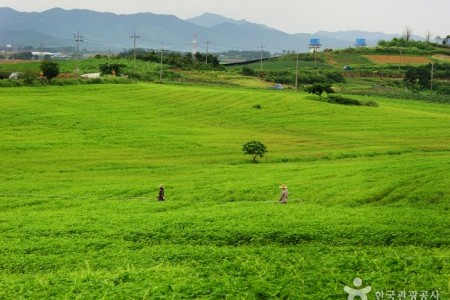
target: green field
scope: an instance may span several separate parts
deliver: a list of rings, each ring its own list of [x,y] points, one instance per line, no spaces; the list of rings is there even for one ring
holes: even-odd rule
[[[348,299],[343,286],[353,287],[353,279],[358,277],[373,288],[367,297],[372,300],[381,293],[407,291],[440,295],[440,299],[450,299],[450,105],[358,96],[362,100],[375,100],[380,107],[347,106],[324,103],[307,94],[283,91],[141,83],[122,85],[93,85],[2,88],[0,102],[0,299]],[[251,140],[263,141],[269,152],[254,165],[242,152],[242,145]],[[282,182],[289,186],[290,197],[287,205],[277,204]],[[159,183],[165,184],[167,202],[156,202]]]
[[[146,72],[160,72],[160,64],[138,60],[135,62],[132,60],[120,58],[113,58],[109,59],[105,58],[86,58],[78,61],[74,60],[64,60],[56,61],[59,67],[59,71],[63,74],[70,73],[74,73],[77,68],[81,74],[88,73],[95,73],[100,72],[99,66],[103,64],[120,64],[125,65],[127,70],[145,73]],[[3,61],[0,65],[0,72],[7,74],[15,72],[24,72],[28,71],[39,72],[42,61],[30,61],[25,60],[14,62]],[[167,69],[167,65],[163,65],[163,69]]]

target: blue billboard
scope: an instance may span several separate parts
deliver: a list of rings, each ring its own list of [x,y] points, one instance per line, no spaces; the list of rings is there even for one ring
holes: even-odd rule
[[[358,38],[357,37],[355,44],[357,46],[366,46],[366,39]]]
[[[318,46],[322,45],[320,43],[320,39],[315,38],[311,38],[313,39],[310,39],[310,44],[311,46],[315,46],[316,45]]]

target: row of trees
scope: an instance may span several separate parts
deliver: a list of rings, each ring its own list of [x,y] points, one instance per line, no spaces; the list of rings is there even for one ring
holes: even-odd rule
[[[442,44],[443,45],[449,45],[450,43],[450,35],[448,35],[445,37],[440,37],[439,35],[435,37],[435,39],[437,42]]]
[[[407,26],[406,26],[401,37],[401,39],[406,41],[407,42],[412,41],[412,34],[413,32],[411,27]],[[437,34],[434,38],[434,39],[438,44],[447,45],[450,41],[450,35],[446,35],[445,37],[442,37],[438,35]],[[433,37],[433,35],[429,30],[425,35],[425,42],[430,43]]]
[[[196,53],[194,56],[190,53],[183,53],[171,51],[163,51],[161,54],[161,51],[138,49],[136,52],[136,59],[144,61],[155,62],[160,63],[162,58],[162,63],[183,69],[221,69],[220,63],[218,58],[216,55],[210,54]],[[134,58],[134,50],[118,53],[117,57],[122,58]]]

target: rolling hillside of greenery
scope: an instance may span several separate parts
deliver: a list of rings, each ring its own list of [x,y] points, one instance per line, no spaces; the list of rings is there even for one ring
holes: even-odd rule
[[[118,84],[2,88],[0,102],[0,212],[0,239],[2,243],[0,261],[0,299],[348,299],[343,287],[352,285],[354,278],[361,278],[364,286],[371,286],[370,299],[388,291],[426,292],[429,296],[439,294],[441,299],[449,299],[450,257],[450,176],[450,107],[446,104],[398,100],[381,97],[352,96],[362,100],[377,101],[378,107],[336,105],[318,101],[316,97],[300,92],[213,86],[134,83]],[[242,144],[256,139],[265,144],[269,152],[255,163],[242,152]],[[278,204],[282,182],[290,187],[288,205]],[[156,201],[159,183],[166,187],[166,202]]]
[[[134,61],[134,51],[127,51],[111,56],[97,54],[94,58],[87,58],[79,60],[57,60],[60,75],[52,81],[52,85],[68,85],[90,83],[123,83],[127,81],[160,82],[237,87],[246,87],[264,89],[280,84],[289,89],[307,90],[309,86],[317,83],[328,84],[338,93],[379,96],[401,99],[413,99],[431,102],[450,103],[450,49],[446,43],[447,39],[442,39],[442,43],[435,43],[394,38],[390,41],[380,41],[376,47],[350,48],[338,50],[326,49],[319,53],[297,53],[287,52],[281,56],[237,65],[220,65],[218,55],[197,53],[194,58],[190,53],[181,53],[170,51],[161,52],[153,50],[138,49]],[[40,61],[6,61],[0,62],[0,78],[7,78],[12,72],[22,72],[25,80],[0,80],[0,86],[40,85],[49,83],[44,80],[39,80]],[[79,80],[79,74],[103,72],[103,79],[87,80]],[[257,51],[235,51],[234,55],[249,55],[253,53],[256,58],[261,54]],[[116,68],[114,75],[119,76],[114,78],[112,68]]]

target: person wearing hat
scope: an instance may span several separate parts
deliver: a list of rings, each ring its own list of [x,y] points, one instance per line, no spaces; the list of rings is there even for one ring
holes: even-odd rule
[[[280,200],[279,200],[281,204],[287,204],[288,196],[288,191],[287,186],[286,184],[282,184],[280,187],[282,191]]]
[[[158,201],[163,201],[165,200],[164,191],[164,186],[161,184],[160,183],[159,190]]]

